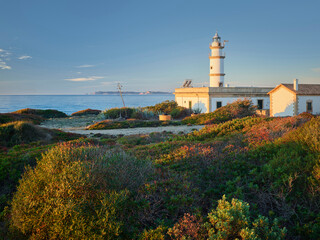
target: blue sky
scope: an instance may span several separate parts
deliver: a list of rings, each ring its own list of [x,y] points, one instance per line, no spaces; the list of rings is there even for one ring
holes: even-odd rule
[[[295,77],[302,83],[320,83],[320,1],[279,1],[247,1],[231,0],[227,1],[149,0],[142,1],[74,0],[0,0],[0,94],[83,94],[98,91],[114,91],[119,81],[127,91],[172,91],[183,83],[185,79],[193,79],[195,86],[201,86],[209,81],[209,44],[217,29],[222,39],[230,40],[225,49],[226,54],[225,65],[225,82],[233,86],[275,86],[282,82],[292,82]]]

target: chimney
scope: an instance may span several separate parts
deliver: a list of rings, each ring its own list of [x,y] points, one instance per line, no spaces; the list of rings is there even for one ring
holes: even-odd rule
[[[295,91],[298,91],[298,79],[294,79],[294,83],[293,86]]]

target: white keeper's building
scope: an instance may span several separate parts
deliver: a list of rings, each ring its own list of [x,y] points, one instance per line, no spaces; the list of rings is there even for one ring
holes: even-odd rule
[[[268,93],[270,97],[270,116],[294,116],[304,112],[308,112],[313,114],[320,115],[320,84],[298,84],[298,80],[296,78],[293,84],[281,84],[279,85]]]
[[[221,107],[240,99],[249,98],[257,108],[257,112],[262,115],[279,116],[292,116],[307,111],[316,114],[320,114],[320,84],[314,84],[310,85],[306,84],[300,84],[298,89],[298,82],[296,79],[294,84],[281,84],[275,88],[253,87],[230,87],[224,84],[224,64],[225,54],[223,51],[226,41],[221,42],[220,36],[216,33],[210,46],[211,52],[209,56],[210,64],[210,83],[209,87],[193,87],[189,86],[191,82],[189,84],[185,84],[184,87],[175,89],[175,101],[181,106],[206,113],[212,112]],[[297,90],[293,87],[296,86]]]

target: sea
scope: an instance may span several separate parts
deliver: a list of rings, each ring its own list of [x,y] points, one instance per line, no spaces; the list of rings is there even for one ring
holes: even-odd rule
[[[61,111],[69,115],[74,112],[88,108],[102,110],[118,107],[123,107],[123,104],[120,95],[0,95],[0,113],[5,113],[12,112],[17,110],[26,108],[41,109],[53,109]],[[126,107],[140,107],[151,106],[162,102],[166,100],[174,100],[174,94],[152,95],[136,95],[123,95],[124,102]]]

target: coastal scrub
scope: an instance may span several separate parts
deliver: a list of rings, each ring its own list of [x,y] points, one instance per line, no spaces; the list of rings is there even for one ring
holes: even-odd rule
[[[11,113],[23,114],[27,114],[36,115],[45,118],[63,118],[68,116],[66,114],[62,112],[57,110],[47,109],[46,110],[36,109],[27,108],[25,109],[18,110],[14,112]]]
[[[120,151],[109,150],[104,147],[95,146],[90,144],[73,143],[69,144],[65,143],[57,146],[46,152],[38,162],[35,169],[28,168],[19,184],[17,191],[12,200],[11,221],[13,231],[20,231],[23,235],[36,239],[114,239],[119,237],[123,231],[127,230],[123,228],[125,223],[127,224],[131,215],[127,208],[130,192],[134,192],[145,180],[152,171],[148,164],[133,158]]]

